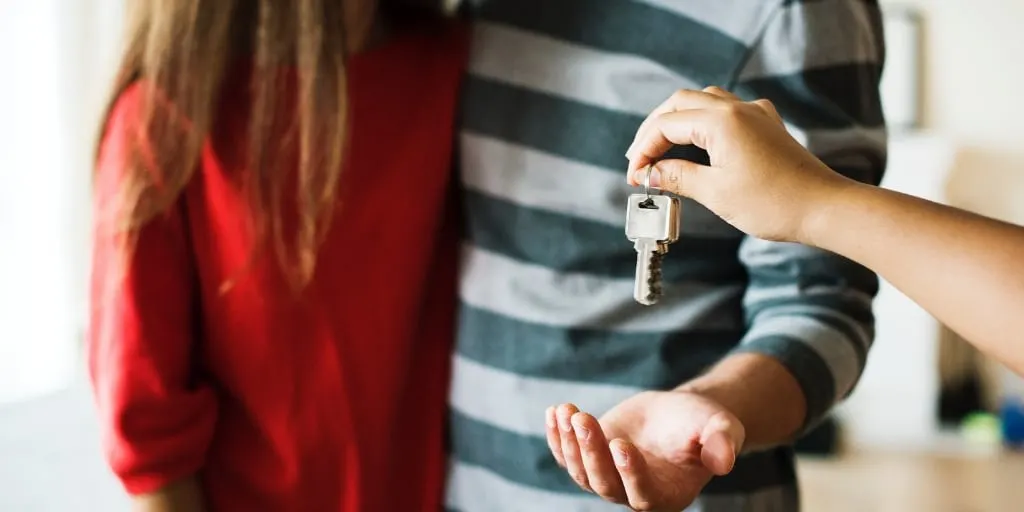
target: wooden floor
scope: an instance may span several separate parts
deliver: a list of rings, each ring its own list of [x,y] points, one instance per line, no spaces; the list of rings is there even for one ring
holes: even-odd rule
[[[861,454],[844,456],[837,459],[802,459],[799,465],[802,493],[803,510],[810,512],[1024,512],[1024,455],[977,455],[955,456],[907,454]]]

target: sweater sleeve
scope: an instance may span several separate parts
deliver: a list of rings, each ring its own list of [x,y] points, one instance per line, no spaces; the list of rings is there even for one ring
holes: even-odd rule
[[[763,97],[772,100],[794,135],[829,166],[852,178],[875,185],[880,182],[886,162],[886,133],[878,88],[884,55],[880,12],[875,2],[860,0],[828,0],[820,1],[784,1],[767,24],[734,85],[737,94],[748,99]],[[849,394],[862,373],[874,334],[872,300],[878,289],[877,277],[867,269],[835,254],[799,245],[773,242],[747,237],[739,254],[751,278],[744,302],[749,329],[738,350],[765,354],[776,358],[790,370],[803,389],[807,404],[807,427],[815,425],[840,400]]]
[[[91,314],[87,348],[90,376],[100,420],[104,452],[111,467],[130,494],[145,494],[197,472],[203,465],[216,420],[217,403],[213,389],[197,378],[194,360],[198,340],[195,273],[185,220],[184,201],[180,199],[171,210],[147,223],[138,234],[135,250],[125,259],[120,248],[121,236],[114,228],[117,200],[130,151],[146,147],[131,147],[138,132],[141,88],[134,86],[124,93],[112,110],[100,149],[94,186],[93,256],[91,278]]]

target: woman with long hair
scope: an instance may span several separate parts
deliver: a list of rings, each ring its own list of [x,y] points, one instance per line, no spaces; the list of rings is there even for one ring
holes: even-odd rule
[[[152,0],[132,3],[125,51],[98,149],[94,180],[95,224],[88,354],[106,457],[140,510],[338,511],[375,510],[438,510],[443,488],[445,399],[452,334],[457,227],[448,197],[456,100],[465,51],[463,31],[430,2],[350,0]]]

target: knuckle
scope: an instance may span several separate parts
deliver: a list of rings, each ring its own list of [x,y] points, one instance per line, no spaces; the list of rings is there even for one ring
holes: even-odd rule
[[[759,99],[752,102],[760,109],[760,113],[766,115],[773,118],[779,118],[778,110],[776,108],[773,102],[767,99]]]
[[[672,94],[672,98],[676,101],[680,101],[683,100],[691,95],[693,91],[689,89],[682,88],[677,90]]]
[[[682,188],[680,173],[678,169],[674,169],[664,173],[662,177],[662,188],[663,188],[671,192],[677,193],[681,192]]]

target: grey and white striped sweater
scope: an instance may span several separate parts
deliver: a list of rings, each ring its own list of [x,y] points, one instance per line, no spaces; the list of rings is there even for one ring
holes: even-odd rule
[[[676,89],[723,85],[743,96],[771,98],[797,137],[834,169],[864,182],[879,183],[886,163],[886,134],[878,92],[885,47],[877,3],[863,0],[477,0],[470,66],[462,103],[460,145],[464,208],[467,220],[460,284],[461,307],[451,400],[451,462],[446,502],[449,509],[465,512],[622,510],[581,492],[549,455],[544,438],[543,411],[550,404],[568,400],[597,415],[642,389],[669,389],[691,378],[730,352],[751,351],[775,357],[791,370],[804,390],[812,425],[854,388],[873,338],[872,299],[877,289],[877,276],[852,262],[820,250],[746,237],[691,200],[683,203],[683,237],[672,247],[664,265],[665,297],[656,307],[644,308],[631,299],[635,254],[623,231],[625,197],[632,191],[624,182],[624,152],[643,117]],[[782,448],[744,456],[730,475],[713,480],[693,509],[706,511],[788,511],[798,509],[792,451]],[[690,148],[676,148],[681,155],[707,158]]]

